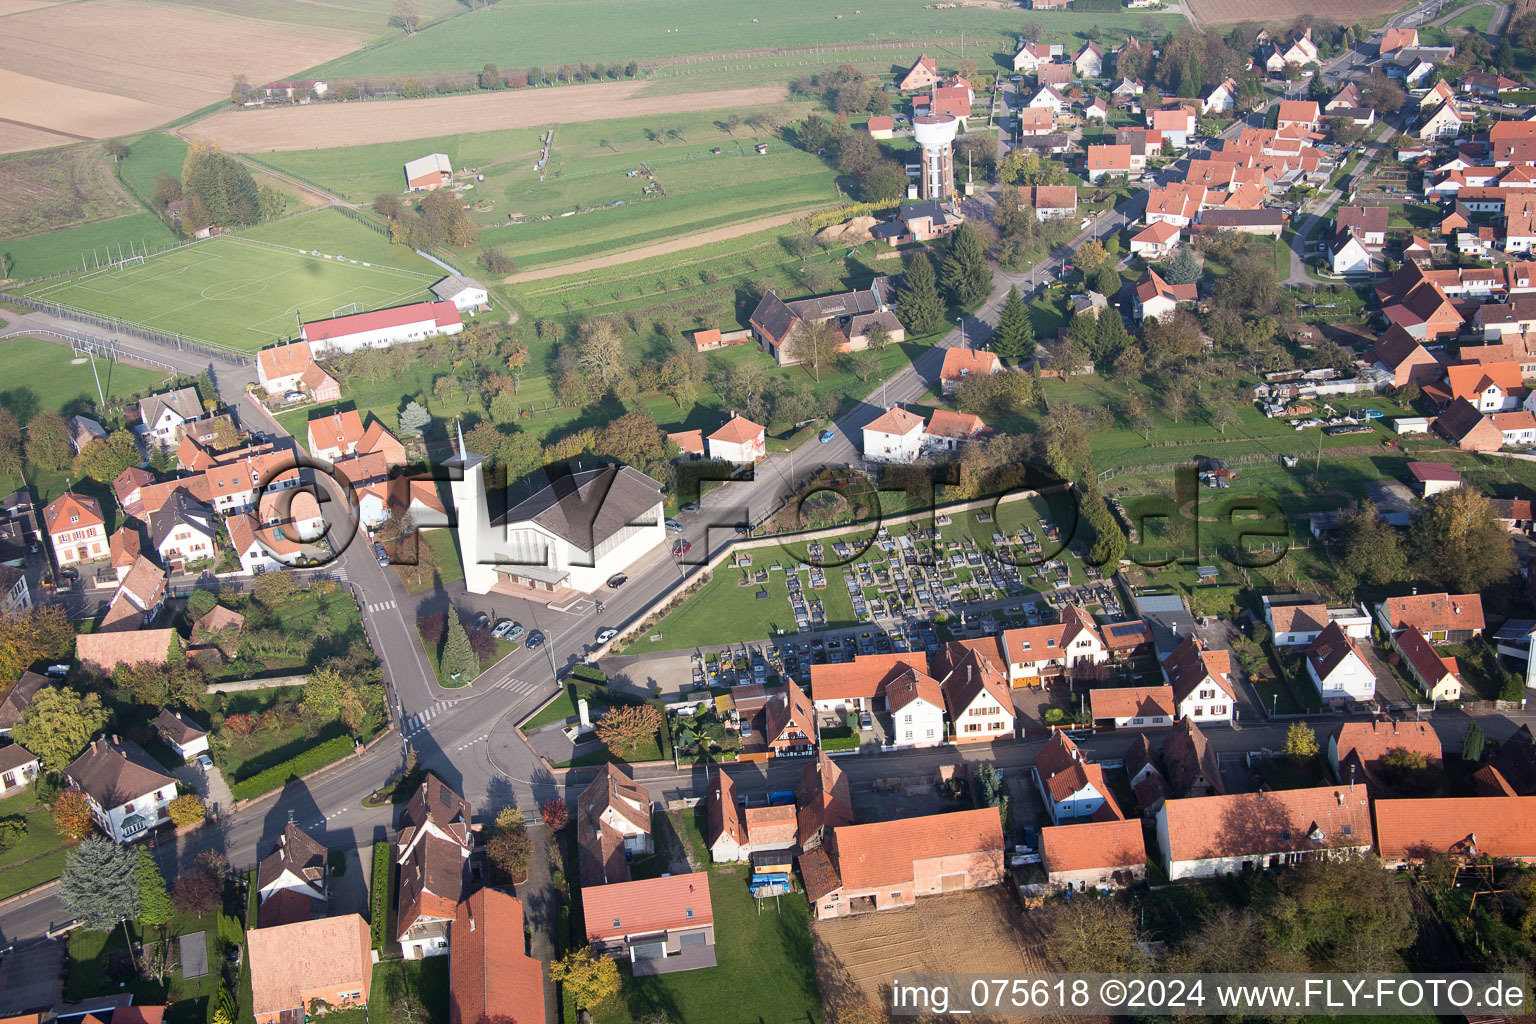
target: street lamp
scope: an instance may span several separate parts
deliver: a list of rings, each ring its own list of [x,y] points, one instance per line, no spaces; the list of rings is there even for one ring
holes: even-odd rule
[[[964,317],[957,317],[956,321],[959,327],[962,337],[962,348],[968,347],[966,341],[964,323]]]

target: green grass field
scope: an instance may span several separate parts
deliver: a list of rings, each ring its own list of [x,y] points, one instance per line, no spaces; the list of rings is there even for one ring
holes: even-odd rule
[[[393,0],[328,0],[324,3],[315,3],[308,0],[166,0],[170,2],[204,10],[220,11],[251,18],[295,24],[310,28],[324,28],[355,32],[366,39],[398,37],[400,30],[387,25],[393,6]],[[465,9],[455,0],[417,0],[416,5],[425,23],[461,12]]]
[[[313,74],[334,77],[477,70],[488,61],[505,68],[587,62],[620,62],[732,51],[802,46],[811,40],[824,45],[958,37],[963,33],[977,48],[978,57],[1011,46],[1020,29],[1020,12],[1000,6],[970,7],[936,11],[902,0],[871,0],[855,9],[832,9],[811,0],[764,0],[747,8],[705,0],[639,0],[617,5],[596,0],[529,0],[525,3],[492,6],[330,62]],[[1138,30],[1145,14],[1051,13],[1039,17],[1053,32],[1078,33],[1096,25],[1106,32]],[[1183,18],[1175,15],[1150,15],[1171,29]]]
[[[756,137],[748,127],[729,131],[726,118],[753,111],[710,111],[659,118],[634,118],[557,127],[548,165],[542,173],[534,166],[541,146],[541,131],[494,132],[396,143],[263,155],[261,159],[355,199],[368,200],[380,193],[400,190],[400,165],[423,152],[443,151],[458,166],[485,176],[465,198],[483,229],[482,244],[503,244],[522,269],[589,256],[714,227],[832,203],[838,199],[832,169],[818,157],[790,147],[775,136]],[[775,109],[779,118],[803,118],[812,105],[800,102]],[[754,151],[760,141],[770,146],[765,156]],[[628,174],[643,167],[655,176]]]
[[[0,366],[5,367],[5,384],[0,386],[0,405],[10,410],[22,424],[38,412],[57,412],[70,415],[87,401],[93,404],[98,402],[97,379],[109,404],[115,404],[166,379],[164,373],[96,358],[94,378],[90,361],[83,357],[77,359],[68,346],[33,338],[17,338],[0,342]]]
[[[183,165],[188,147],[185,142],[171,135],[160,132],[152,132],[128,142],[129,151],[122,164],[122,177],[147,200],[152,199],[154,178],[160,172],[168,173],[180,179]]]
[[[328,317],[341,307],[354,303],[362,311],[428,298],[426,288],[440,276],[399,268],[402,263],[426,265],[405,247],[381,248],[382,237],[339,216],[322,213],[254,229],[248,237],[220,236],[153,256],[140,264],[39,284],[26,292],[38,298],[249,352],[295,335],[295,315],[310,320]],[[295,233],[274,230],[325,218],[323,235],[306,236],[321,254],[253,242],[259,234],[276,234],[292,243]],[[381,253],[392,261],[388,265],[371,264]],[[365,243],[361,254],[355,243]]]
[[[173,245],[178,240],[158,217],[146,211],[50,232],[46,234],[0,242],[0,251],[10,256],[10,275],[20,281],[82,269],[82,256],[89,265],[92,252],[103,258],[108,251],[115,252],[119,246],[126,252],[129,246],[157,248]]]

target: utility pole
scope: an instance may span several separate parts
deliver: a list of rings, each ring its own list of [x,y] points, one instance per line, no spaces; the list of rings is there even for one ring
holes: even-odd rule
[[[99,408],[105,410],[105,402],[99,378],[96,368],[94,358],[94,346],[88,346],[87,350],[89,356],[94,379],[98,390],[98,395],[100,404]]]

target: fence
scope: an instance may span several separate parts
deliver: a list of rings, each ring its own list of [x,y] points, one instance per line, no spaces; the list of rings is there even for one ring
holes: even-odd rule
[[[12,293],[5,293],[5,299],[18,305],[74,322],[90,324],[118,333],[138,338],[205,358],[248,365],[254,360],[248,355],[176,334],[167,334],[125,321],[98,315]]]
[[[277,166],[253,156],[242,154],[239,159],[255,164],[274,173],[301,183],[310,188],[339,200],[347,198],[333,190],[291,171]]]
[[[80,334],[43,329],[15,331],[0,336],[0,338],[24,337],[35,337],[51,341],[57,338],[59,343],[69,345],[76,354],[90,354],[116,362],[130,361],[157,369],[162,369],[171,374],[180,374],[180,370],[170,364],[120,349],[115,343]]]
[[[64,278],[71,277],[76,274],[110,270],[117,263],[111,262],[105,265],[89,266],[85,265],[82,253],[82,271],[69,270],[16,282],[16,286],[28,286]],[[200,239],[187,239],[151,249],[146,246],[138,249],[130,259],[157,255],[197,243]],[[14,294],[6,293],[6,299],[15,299]]]
[[[381,224],[361,212],[345,206],[334,206],[330,208],[345,216],[386,237],[390,237],[390,231],[388,227]]]

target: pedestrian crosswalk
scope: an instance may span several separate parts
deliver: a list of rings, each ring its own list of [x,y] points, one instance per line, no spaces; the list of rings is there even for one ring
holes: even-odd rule
[[[407,717],[402,725],[402,736],[408,738],[423,730],[429,721],[450,706],[453,702],[440,700],[422,711]]]
[[[374,614],[397,607],[396,602],[392,599],[381,602],[368,604],[367,609],[369,613]]]
[[[510,677],[493,685],[490,689],[504,690],[516,693],[530,693],[540,688],[538,684]]]

